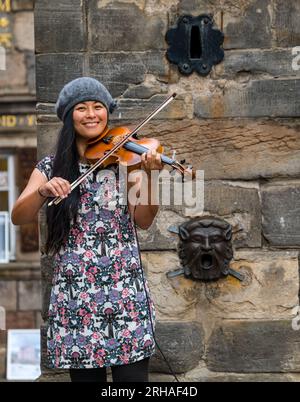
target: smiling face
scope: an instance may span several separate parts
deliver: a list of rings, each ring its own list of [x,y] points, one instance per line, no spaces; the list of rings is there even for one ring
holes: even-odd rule
[[[107,114],[107,110],[104,105],[97,101],[87,101],[78,104],[74,107],[73,116],[74,127],[77,134],[84,139],[88,140],[96,137],[103,132],[107,125],[108,118]]]

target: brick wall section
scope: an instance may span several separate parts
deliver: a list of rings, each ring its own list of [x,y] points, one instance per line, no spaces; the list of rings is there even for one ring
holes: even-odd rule
[[[178,267],[177,238],[168,232],[168,225],[178,224],[190,218],[178,207],[163,207],[149,231],[139,232],[143,253],[143,260],[157,308],[159,345],[168,353],[181,380],[208,381],[299,380],[300,354],[296,332],[291,329],[294,306],[298,304],[299,282],[298,252],[300,245],[300,223],[298,215],[300,173],[300,103],[300,71],[292,70],[292,47],[300,45],[300,7],[298,3],[281,0],[243,0],[235,1],[209,0],[189,0],[86,1],[73,0],[68,2],[36,0],[35,14],[38,112],[38,152],[40,158],[52,150],[59,126],[53,108],[58,93],[65,82],[83,75],[90,75],[101,80],[119,100],[119,109],[111,119],[113,125],[136,124],[169,93],[176,91],[179,95],[173,103],[143,129],[143,134],[159,138],[165,147],[177,151],[177,158],[186,160],[205,172],[205,212],[228,220],[233,226],[234,259],[232,267],[244,273],[246,280],[242,283],[230,277],[213,283],[196,283],[183,278],[167,279],[165,273]],[[185,78],[178,73],[177,67],[168,63],[165,56],[167,45],[164,39],[167,30],[184,14],[198,15],[202,13],[213,13],[216,24],[224,33],[225,59],[204,78],[194,74]],[[51,262],[46,259],[42,262],[44,318],[48,307]],[[157,355],[152,363],[152,379],[173,379]],[[185,329],[184,354],[178,346]],[[169,347],[170,337],[178,333],[173,349]],[[41,213],[42,240],[45,218]],[[48,380],[55,380],[54,372],[46,375]],[[128,24],[119,25],[120,15]],[[189,362],[184,359],[189,354],[194,358]],[[272,350],[280,350],[275,358]]]

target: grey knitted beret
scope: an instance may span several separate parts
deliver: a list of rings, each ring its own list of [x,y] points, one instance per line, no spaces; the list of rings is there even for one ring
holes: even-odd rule
[[[117,104],[105,86],[95,79],[90,77],[82,77],[71,81],[64,86],[59,95],[56,104],[55,108],[58,118],[63,121],[70,110],[74,106],[79,103],[87,101],[99,101],[105,106],[109,113],[112,113],[115,108]]]

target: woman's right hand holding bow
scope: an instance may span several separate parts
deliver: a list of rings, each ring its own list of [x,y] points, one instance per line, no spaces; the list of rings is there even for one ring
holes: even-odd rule
[[[51,197],[55,197],[59,196],[61,198],[66,198],[71,192],[71,185],[69,181],[64,179],[60,177],[54,177],[42,185],[38,188],[38,191],[41,196],[45,198]]]

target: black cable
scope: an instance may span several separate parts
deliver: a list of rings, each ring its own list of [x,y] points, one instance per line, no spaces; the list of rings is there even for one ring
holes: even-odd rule
[[[155,337],[153,324],[152,319],[152,317],[148,295],[146,288],[144,274],[142,264],[141,254],[137,232],[135,223],[133,221],[133,225],[135,230],[135,235],[138,248],[139,257],[140,261],[140,266],[144,287],[144,289],[146,297],[148,308],[153,337],[156,345],[167,365],[169,369],[171,374],[173,375],[177,382],[180,382],[177,377],[168,361],[167,360],[158,343]]]

